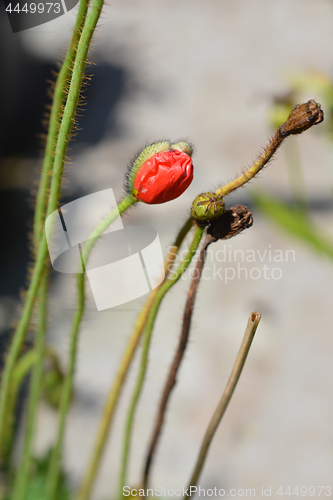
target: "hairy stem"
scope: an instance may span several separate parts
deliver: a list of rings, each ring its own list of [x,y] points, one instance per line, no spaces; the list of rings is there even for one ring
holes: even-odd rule
[[[216,240],[207,234],[201,248],[189,290],[184,312],[182,330],[176,352],[167,377],[159,407],[154,429],[149,448],[148,454],[146,460],[142,484],[142,487],[145,491],[148,486],[149,477],[151,466],[163,423],[167,405],[171,392],[176,382],[176,378],[179,367],[183,358],[188,341],[194,304],[198,287],[206,259],[207,248],[212,242]]]
[[[3,438],[2,445],[3,453],[3,457],[5,465],[5,470],[9,466],[11,459],[13,448],[14,429],[15,419],[15,411],[17,402],[18,394],[24,380],[31,370],[31,369],[37,358],[35,350],[30,350],[23,354],[15,365],[11,382],[10,395],[6,411],[6,433]]]
[[[34,303],[39,287],[41,278],[45,265],[45,261],[47,254],[47,246],[45,236],[42,239],[41,249],[44,251],[39,252],[34,268],[29,288],[27,292],[26,298],[21,317],[14,335],[6,360],[2,376],[0,396],[0,446],[1,444],[0,458],[1,462],[3,458],[3,452],[2,445],[6,428],[6,423],[5,419],[6,413],[6,409],[10,395],[10,386],[12,374],[18,357],[29,325]]]
[[[65,59],[58,75],[54,90],[51,110],[49,118],[48,132],[47,137],[43,162],[36,200],[34,219],[34,236],[35,244],[37,245],[43,231],[47,203],[55,151],[60,122],[61,122],[63,106],[66,99],[66,92],[73,66],[80,37],[85,20],[88,8],[89,0],[81,0],[80,2],[72,37]]]
[[[64,103],[66,99],[66,92],[75,59],[78,44],[87,13],[89,0],[81,0],[79,6],[71,41],[57,78],[54,90],[51,110],[49,118],[48,131],[40,179],[37,194],[33,228],[35,249],[36,253],[44,229],[45,215],[48,199],[48,194],[51,181],[52,170],[59,126],[62,116]],[[24,497],[28,479],[37,412],[42,380],[42,371],[47,323],[47,314],[48,266],[46,266],[38,294],[39,305],[38,314],[38,324],[35,341],[35,349],[37,356],[31,379],[23,450],[20,466],[15,481],[13,497],[19,500]]]
[[[216,195],[225,196],[235,190],[242,186],[255,177],[258,173],[269,161],[282,143],[285,137],[280,131],[280,129],[277,129],[274,134],[268,145],[264,149],[263,153],[259,156],[257,162],[249,169],[240,176],[234,180],[218,189],[215,193]]]
[[[308,102],[295,106],[286,120],[275,132],[269,143],[264,149],[263,153],[258,158],[257,162],[249,169],[238,178],[217,190],[215,194],[218,195],[224,196],[237,189],[252,179],[269,161],[282,143],[284,139],[290,135],[297,135],[322,122],[324,118],[324,115],[320,105],[313,100],[309,100]]]
[[[63,171],[67,148],[79,97],[85,67],[89,48],[92,36],[101,12],[103,4],[103,0],[94,0],[84,25],[78,46],[77,53],[73,68],[72,76],[67,99],[63,114],[62,120],[60,125],[55,153],[52,179],[46,217],[57,210],[59,202]],[[5,420],[5,411],[9,394],[10,380],[14,366],[18,356],[29,325],[35,300],[46,261],[48,256],[47,243],[45,233],[43,233],[41,238],[36,260],[21,317],[14,335],[3,372],[0,399],[0,444],[4,432]]]
[[[106,400],[97,431],[93,450],[81,485],[76,496],[76,500],[86,500],[89,498],[103,453],[110,430],[113,417],[120,394],[127,374],[147,320],[148,315],[157,293],[162,284],[151,292],[144,307],[140,313],[135,325],[134,329],[128,342],[118,368]],[[181,229],[165,261],[165,269],[166,277],[169,270],[185,237],[192,226],[192,220],[188,219]]]
[[[191,261],[198,247],[202,237],[204,228],[197,226],[195,232],[191,245],[184,259],[178,268],[170,278],[162,284],[156,295],[154,302],[150,310],[144,334],[142,349],[141,362],[136,384],[134,389],[132,398],[128,412],[125,427],[125,432],[120,479],[119,492],[119,499],[123,497],[123,488],[126,483],[126,479],[131,437],[135,411],[143,385],[148,361],[148,354],[151,336],[156,316],[163,298],[169,289],[176,283],[187,268]]]
[[[71,328],[70,339],[69,366],[65,378],[61,394],[59,413],[59,420],[56,441],[52,451],[49,469],[47,479],[47,499],[51,500],[55,497],[59,474],[60,470],[61,454],[64,435],[66,418],[72,393],[73,379],[76,360],[77,348],[77,344],[79,329],[83,315],[85,303],[85,286],[84,273],[80,271],[77,275],[77,291],[78,295],[76,309]],[[88,260],[90,253],[96,241],[113,221],[127,209],[137,201],[132,195],[128,195],[112,212],[106,216],[90,235],[82,250],[82,257],[84,264]]]
[[[35,347],[36,361],[32,373],[30,384],[30,389],[28,401],[28,405],[23,450],[21,458],[21,462],[15,480],[13,495],[13,500],[24,500],[26,492],[29,476],[29,472],[32,456],[32,448],[39,400],[42,381],[42,375],[45,346],[45,339],[47,311],[47,300],[48,277],[47,269],[46,267],[42,279],[39,291],[39,321],[36,334]]]
[[[261,317],[260,313],[253,312],[250,316],[247,325],[241,345],[224,392],[220,401],[209,424],[203,440],[197,461],[191,478],[188,487],[191,496],[191,488],[196,485],[201,472],[211,443],[214,435],[220,423],[229,403],[238,381],[244,365]]]

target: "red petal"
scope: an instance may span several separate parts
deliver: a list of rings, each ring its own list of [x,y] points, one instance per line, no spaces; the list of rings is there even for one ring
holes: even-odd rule
[[[193,179],[193,164],[190,156],[177,150],[173,150],[155,154],[141,166],[134,180],[134,190],[137,190],[137,198],[141,201],[152,204],[157,204],[166,202],[175,199],[183,193],[191,183]]]

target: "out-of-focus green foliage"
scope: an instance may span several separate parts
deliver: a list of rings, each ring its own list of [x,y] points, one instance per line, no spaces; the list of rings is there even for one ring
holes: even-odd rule
[[[288,76],[290,86],[290,90],[282,95],[274,97],[274,101],[269,113],[269,124],[274,128],[280,126],[287,118],[290,112],[295,105],[303,101],[307,98],[313,98],[319,101],[323,106],[325,114],[324,124],[320,128],[321,133],[326,132],[333,141],[333,80],[326,74],[315,72],[304,74],[295,73]]]
[[[333,241],[329,241],[326,235],[322,234],[311,220],[305,213],[294,208],[270,194],[262,192],[257,192],[253,197],[255,204],[262,212],[283,229],[290,234],[308,245],[316,251],[330,257],[333,261]]]
[[[291,191],[293,197],[294,207],[270,194],[259,191],[252,196],[256,206],[262,213],[286,232],[296,238],[302,241],[314,250],[333,259],[333,243],[316,225],[309,216],[307,198],[299,154],[296,143],[293,148],[286,149]],[[313,98],[321,103],[324,110],[325,118],[323,126],[317,129],[316,133],[323,133],[333,141],[333,81],[328,75],[314,72],[306,74],[293,74],[289,76],[290,90],[282,95],[274,97],[268,118],[270,126],[275,129],[281,125],[287,118],[294,106],[306,98]]]
[[[32,468],[28,485],[25,495],[25,500],[46,500],[45,495],[45,489],[46,479],[49,463],[50,455],[49,451],[44,457],[37,459],[35,458],[33,461]],[[59,482],[56,495],[56,500],[70,500],[70,491],[68,487],[65,474],[62,471],[60,474]],[[4,500],[12,500],[9,496]]]

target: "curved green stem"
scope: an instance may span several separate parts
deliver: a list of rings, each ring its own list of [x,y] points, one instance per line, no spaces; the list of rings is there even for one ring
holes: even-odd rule
[[[10,463],[13,449],[12,442],[13,444],[14,424],[15,418],[14,418],[18,394],[20,388],[25,378],[31,369],[37,358],[36,353],[33,349],[23,354],[17,362],[13,371],[13,376],[11,380],[10,395],[6,410],[6,432],[3,438],[2,445],[3,453],[3,457],[5,465],[5,469],[7,469]]]
[[[15,368],[13,375],[12,384],[11,394],[16,402],[18,392],[23,382],[23,381],[30,371],[35,363],[37,358],[37,354],[34,349],[28,351],[23,355],[20,358],[17,362]]]
[[[181,333],[176,351],[164,386],[152,435],[144,468],[143,479],[140,487],[147,490],[150,472],[164,420],[169,399],[172,391],[176,384],[177,374],[186,350],[188,343],[194,305],[198,288],[202,274],[206,258],[208,246],[216,240],[210,235],[206,233],[194,268],[195,272],[191,278],[191,282],[188,293],[183,316],[183,321]]]
[[[53,500],[55,497],[60,469],[60,465],[62,446],[64,436],[65,424],[67,414],[72,393],[73,379],[76,360],[78,333],[84,310],[85,300],[85,288],[84,273],[77,273],[77,289],[78,295],[77,300],[76,311],[73,319],[70,339],[69,366],[65,378],[60,401],[58,430],[55,444],[52,451],[46,486],[46,496],[48,500]],[[90,235],[82,250],[82,254],[83,262],[86,262],[94,245],[98,238],[115,219],[137,201],[132,195],[128,195],[119,205],[106,216]]]
[[[47,310],[48,269],[45,265],[45,270],[39,290],[39,319],[38,328],[36,334],[35,345],[36,361],[33,368],[30,384],[30,388],[27,413],[25,434],[20,466],[16,475],[13,494],[13,500],[24,500],[29,477],[29,470],[31,463],[32,446],[33,442],[39,399],[42,382],[43,360],[44,359]]]
[[[47,255],[47,247],[46,238],[44,234],[41,241],[40,251],[37,258],[33,272],[29,288],[27,292],[26,299],[23,309],[22,314],[12,341],[7,357],[2,376],[0,398],[0,443],[2,448],[3,437],[6,431],[5,424],[6,409],[10,395],[10,383],[15,364],[19,355],[30,321],[34,303],[39,287],[41,278],[44,268]],[[2,459],[3,453],[1,448],[0,456]]]
[[[270,160],[279,147],[282,143],[286,136],[282,135],[279,127],[275,132],[268,145],[264,149],[263,153],[259,156],[257,162],[254,163],[254,165],[234,180],[218,189],[215,193],[216,195],[225,196],[231,192],[237,189],[245,184],[255,177],[258,173]]]
[[[55,151],[55,155],[53,167],[53,174],[47,212],[47,216],[58,208],[61,186],[63,169],[70,135],[77,106],[89,49],[92,37],[102,10],[103,4],[103,0],[93,0],[92,4],[82,31],[78,46],[66,103],[58,135],[58,139]]]
[[[84,25],[78,46],[76,58],[74,63],[72,77],[59,131],[53,167],[53,171],[46,217],[58,209],[63,170],[68,144],[79,97],[86,62],[91,39],[102,9],[103,4],[103,0],[94,0]],[[0,443],[4,432],[6,407],[9,395],[10,381],[13,368],[18,356],[30,322],[34,303],[44,268],[45,262],[48,256],[47,243],[45,233],[43,233],[41,238],[36,260],[21,317],[14,335],[3,372],[0,399]]]
[[[10,458],[12,450],[13,432],[13,426],[15,406],[17,402],[18,392],[24,380],[29,373],[36,365],[38,361],[38,354],[36,349],[31,349],[22,355],[16,363],[11,381],[10,396],[6,411],[7,415],[6,419],[7,425],[7,430],[3,446],[6,464],[10,462]],[[59,361],[51,347],[45,346],[45,357],[50,359],[56,367],[59,366]]]
[[[66,92],[75,59],[78,44],[88,9],[89,0],[82,0],[80,1],[72,38],[66,55],[57,78],[54,90],[51,110],[49,120],[48,131],[43,162],[36,200],[33,229],[35,243],[36,247],[42,234],[48,197],[48,192],[51,181],[51,176],[58,133],[62,115],[63,105],[66,99]]]
[[[216,191],[216,195],[224,196],[242,186],[250,180],[267,164],[283,141],[290,135],[297,135],[322,122],[324,118],[324,115],[320,105],[315,100],[309,100],[308,102],[295,106],[286,120],[275,132],[269,143],[264,149],[261,155],[258,155],[258,159],[253,166],[236,179]]]
[[[153,304],[151,307],[147,321],[143,342],[140,368],[136,384],[133,393],[127,416],[125,428],[125,434],[122,459],[122,467],[120,476],[119,495],[119,500],[123,497],[123,488],[126,483],[126,479],[130,447],[130,443],[133,425],[134,416],[136,408],[143,385],[147,366],[150,341],[155,319],[160,305],[163,298],[169,289],[178,281],[189,265],[199,245],[203,234],[204,228],[197,226],[195,232],[191,245],[184,259],[178,268],[170,278],[162,284],[157,293]]]
[[[159,287],[156,287],[150,294],[143,309],[140,313],[136,322],[134,329],[128,342],[112,384],[106,400],[97,431],[94,445],[89,462],[80,487],[75,498],[78,500],[86,500],[89,498],[106,443],[108,434],[109,434],[114,413],[124,382],[146,323],[149,312],[157,294]],[[165,271],[167,276],[169,270],[185,237],[192,227],[193,222],[190,217],[181,228],[165,262]]]
[[[89,0],[81,0],[79,6],[72,37],[67,53],[58,75],[54,89],[44,156],[37,194],[33,228],[35,248],[37,252],[44,224],[54,157],[59,126],[62,116],[64,103],[66,99],[66,91],[72,71],[78,44],[86,17]],[[37,412],[40,395],[42,378],[42,371],[47,323],[47,312],[48,268],[46,265],[38,294],[39,298],[38,323],[35,341],[36,362],[33,369],[30,387],[23,451],[20,466],[15,481],[13,497],[19,500],[24,498],[29,472]]]
[[[86,17],[89,0],[81,0],[78,11],[71,41],[56,81],[49,120],[48,132],[36,201],[33,232],[36,252],[42,234],[50,184],[59,125],[61,121],[64,103],[66,99],[66,92],[73,66],[79,40]],[[24,498],[28,478],[37,411],[40,394],[42,378],[42,371],[47,323],[47,313],[48,267],[46,266],[38,294],[39,299],[39,320],[35,342],[35,348],[37,356],[31,379],[23,452],[14,487],[13,498],[19,500]]]

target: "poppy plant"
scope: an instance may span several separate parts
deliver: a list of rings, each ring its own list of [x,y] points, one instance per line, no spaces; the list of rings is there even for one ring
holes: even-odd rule
[[[150,204],[158,204],[173,200],[178,197],[186,190],[193,180],[193,165],[191,157],[193,151],[191,146],[187,143],[182,141],[172,145],[166,141],[147,146],[136,158],[131,169],[128,182],[130,190],[137,200]]]

